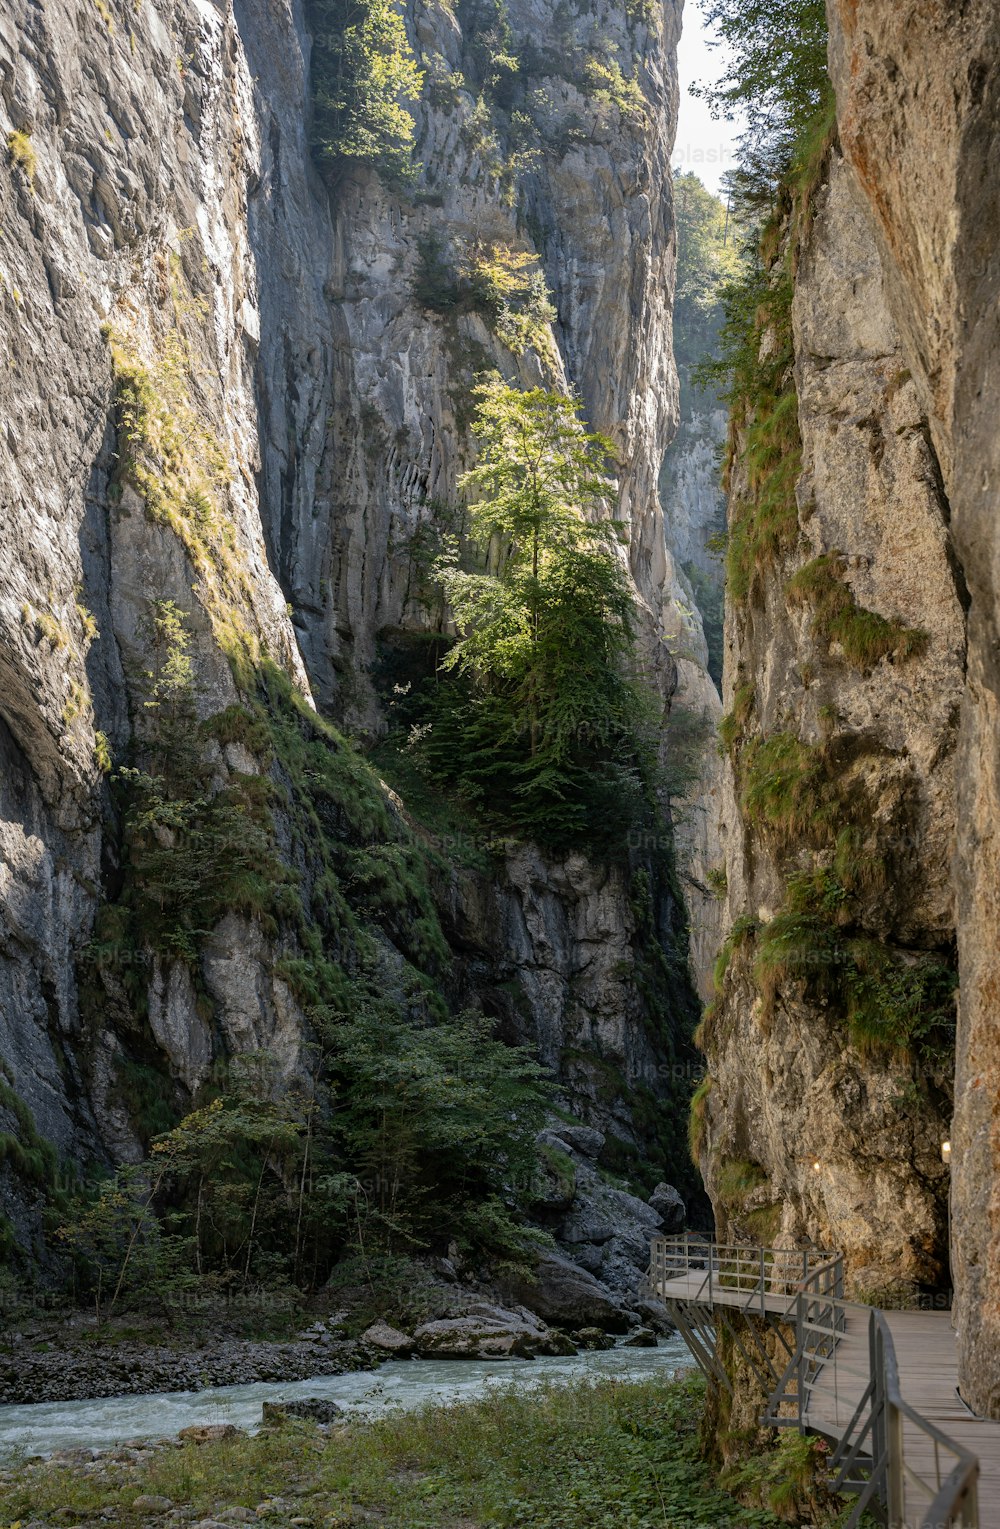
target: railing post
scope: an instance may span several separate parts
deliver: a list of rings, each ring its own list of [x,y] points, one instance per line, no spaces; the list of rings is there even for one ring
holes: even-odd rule
[[[797,1370],[797,1396],[799,1433],[805,1433],[805,1295],[800,1291],[796,1301],[796,1341],[798,1365]]]
[[[905,1525],[904,1431],[904,1415],[886,1395],[887,1421],[886,1439],[888,1447],[887,1490],[886,1500],[887,1518],[890,1529]]]
[[[869,1354],[870,1372],[874,1381],[872,1404],[872,1458],[874,1467],[890,1450],[887,1384],[882,1338],[875,1311],[869,1313]],[[876,1485],[877,1495],[886,1508],[889,1525],[894,1529],[905,1529],[901,1512],[895,1511],[890,1500],[890,1490],[892,1479],[892,1464],[890,1456],[884,1469],[885,1473]]]
[[[760,1274],[760,1304],[762,1317],[766,1314],[765,1293],[765,1251],[762,1245],[759,1250]]]

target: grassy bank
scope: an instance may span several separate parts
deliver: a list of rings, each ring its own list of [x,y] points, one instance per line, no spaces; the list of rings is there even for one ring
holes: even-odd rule
[[[252,1509],[277,1498],[261,1517],[270,1524],[306,1523],[320,1527],[378,1524],[385,1529],[634,1529],[774,1529],[779,1521],[766,1511],[746,1508],[716,1486],[697,1452],[702,1383],[689,1378],[674,1382],[581,1384],[392,1416],[373,1424],[334,1428],[329,1434],[298,1422],[257,1436],[158,1449],[145,1464],[105,1457],[92,1466],[25,1465],[0,1487],[0,1525],[113,1523],[124,1529],[174,1520],[132,1505],[142,1493],[163,1497],[192,1510],[187,1521],[240,1506]]]

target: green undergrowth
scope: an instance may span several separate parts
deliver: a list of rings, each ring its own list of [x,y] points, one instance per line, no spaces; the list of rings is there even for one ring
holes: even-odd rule
[[[696,1088],[690,1103],[688,1125],[688,1142],[691,1159],[696,1165],[700,1163],[707,1142],[709,1099],[715,1085],[712,1077],[707,1073]]]
[[[541,1388],[528,1394],[500,1389],[481,1401],[450,1407],[436,1406],[339,1429],[325,1439],[309,1424],[294,1424],[245,1438],[160,1450],[141,1468],[110,1461],[101,1476],[54,1464],[31,1467],[0,1488],[0,1522],[9,1523],[28,1517],[45,1524],[110,1514],[122,1529],[140,1529],[147,1517],[133,1505],[139,1493],[167,1497],[207,1516],[233,1506],[254,1507],[273,1496],[295,1504],[292,1516],[330,1525],[359,1525],[376,1521],[390,1529],[623,1529],[704,1529],[777,1529],[779,1521],[768,1508],[744,1506],[717,1485],[699,1450],[698,1422],[704,1391],[702,1380],[690,1377],[672,1382],[600,1382]]]
[[[835,1505],[830,1492],[829,1453],[827,1444],[817,1436],[789,1429],[782,1432],[774,1449],[754,1456],[727,1468],[720,1478],[728,1488],[739,1493],[742,1499],[768,1508],[787,1522],[821,1523],[829,1520]]]
[[[945,1066],[954,1049],[956,975],[950,953],[905,950],[867,935],[857,921],[856,892],[829,869],[790,878],[785,908],[758,932],[752,973],[762,1000],[762,1018],[767,1024],[782,993],[798,986],[810,1000],[842,1016],[852,1044],[866,1057],[916,1058],[921,1064]]]
[[[736,954],[752,944],[752,959],[740,965],[744,977],[749,969],[760,1000],[759,1021],[769,1028],[780,1000],[794,993],[841,1021],[852,1043],[866,1056],[914,1061],[932,1069],[946,1066],[955,1044],[954,953],[948,949],[913,949],[892,940],[893,909],[904,864],[885,843],[890,828],[879,824],[882,755],[850,739],[808,744],[789,731],[738,739],[735,727],[729,738],[743,821],[765,839],[785,874],[785,898],[776,915],[761,925],[746,915],[736,920],[721,949],[714,971],[715,998],[706,1010],[696,1039],[703,1047],[716,1037],[728,1003],[727,974]]]
[[[815,200],[836,133],[835,100],[827,82],[817,107],[800,125],[783,170],[769,194],[770,213],[748,241],[741,273],[724,289],[724,315],[718,357],[698,370],[700,384],[717,386],[730,405],[730,426],[724,480],[733,492],[726,556],[726,589],[731,600],[741,608],[761,592],[763,574],[781,565],[799,542],[799,508],[796,491],[802,468],[802,449],[793,366],[792,300],[795,274],[813,216]]]
[[[58,1163],[57,1153],[53,1145],[39,1134],[31,1111],[13,1088],[6,1066],[0,1062],[0,1110],[13,1117],[14,1132],[0,1132],[0,1165],[8,1167],[24,1182],[37,1188],[44,1188],[53,1184],[56,1178]]]
[[[790,604],[812,608],[811,633],[822,642],[839,647],[846,662],[863,673],[868,673],[884,658],[904,659],[921,654],[926,648],[928,635],[925,631],[908,627],[896,619],[891,620],[858,605],[845,581],[846,563],[839,553],[827,553],[813,559],[787,581],[785,591]]]

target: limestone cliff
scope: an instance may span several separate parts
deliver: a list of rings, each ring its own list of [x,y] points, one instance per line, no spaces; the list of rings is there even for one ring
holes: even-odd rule
[[[723,736],[728,752],[723,819],[730,931],[716,970],[717,995],[702,1025],[710,1075],[695,1108],[704,1170],[722,1235],[788,1244],[803,1236],[846,1254],[849,1285],[857,1292],[947,1285],[947,1183],[939,1146],[948,1131],[953,1002],[949,975],[956,909],[948,868],[955,829],[957,706],[964,668],[964,591],[951,561],[947,504],[918,389],[906,367],[868,212],[852,171],[833,146],[805,222],[785,228],[782,262],[793,239],[794,293],[788,319],[779,301],[761,354],[790,352],[775,404],[752,403],[736,427],[730,498],[730,587],[727,607]]]
[[[520,80],[515,111],[486,78],[481,8],[414,1],[405,22],[426,82],[416,108],[418,179],[406,192],[389,191],[373,170],[355,164],[330,191],[309,155],[309,29],[299,4],[162,0],[135,6],[58,2],[44,10],[20,3],[0,17],[0,127],[4,141],[0,289],[7,362],[0,384],[3,553],[0,571],[0,1046],[7,1072],[4,1119],[22,1098],[39,1133],[73,1156],[123,1157],[231,1051],[269,1049],[286,1077],[300,1065],[309,1003],[328,998],[363,944],[405,1007],[428,975],[455,1003],[471,996],[561,1070],[573,1104],[639,1140],[630,1092],[661,1101],[687,1003],[677,897],[640,845],[623,873],[573,861],[550,865],[526,848],[467,876],[444,839],[410,825],[404,808],[310,707],[373,736],[385,725],[376,661],[445,621],[426,569],[441,536],[454,530],[456,476],[468,462],[469,389],[478,370],[579,390],[589,422],[612,437],[621,455],[619,504],[631,577],[642,608],[642,662],[666,704],[676,681],[667,643],[682,590],[664,541],[656,478],[677,411],[669,316],[674,250],[669,171],[679,10],[600,2],[584,15],[540,0],[518,0],[506,13]],[[206,774],[183,804],[223,858],[191,869],[190,896],[167,875],[149,907],[150,876],[129,859],[120,790],[108,779],[158,723],[166,634],[180,620]],[[530,273],[522,307],[450,305],[441,297],[478,265]],[[162,935],[167,904],[192,926],[183,952]],[[246,843],[224,836],[231,807],[257,825]],[[19,1195],[7,1167],[3,1207],[16,1215]]]
[[[998,821],[997,514],[998,439],[995,425],[998,351],[995,330],[1000,183],[996,146],[1000,111],[1000,18],[983,0],[960,7],[830,0],[831,60],[844,153],[854,170],[874,225],[891,307],[938,461],[947,510],[952,560],[968,593],[968,670],[952,699],[961,716],[956,775],[956,844],[952,867],[961,980],[952,1157],[953,1267],[964,1395],[979,1409],[1000,1415],[1000,1331],[995,1293],[998,1270],[998,1099],[1000,1092],[997,1045]]]

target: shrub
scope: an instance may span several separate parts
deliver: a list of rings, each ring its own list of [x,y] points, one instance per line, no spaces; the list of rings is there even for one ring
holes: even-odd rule
[[[889,620],[858,605],[845,582],[846,563],[839,553],[822,554],[805,565],[785,585],[786,596],[793,605],[812,605],[812,633],[822,641],[839,646],[846,661],[866,674],[887,656],[903,659],[923,653],[928,640],[927,632],[905,626],[898,620]]]
[[[29,183],[33,183],[37,168],[37,155],[28,132],[14,130],[8,134],[7,141],[8,153],[12,164],[22,170]]]

